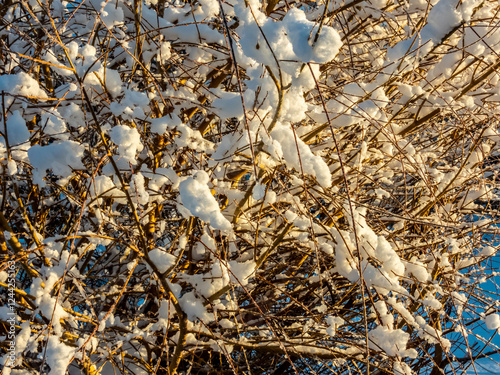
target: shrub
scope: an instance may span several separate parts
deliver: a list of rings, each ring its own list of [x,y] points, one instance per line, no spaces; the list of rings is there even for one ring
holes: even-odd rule
[[[74,1],[8,0],[1,6],[0,84],[2,111],[0,154],[2,169],[0,220],[3,352],[4,373],[18,374],[110,373],[205,374],[422,374],[461,373],[478,360],[498,353],[493,338],[500,325],[495,291],[498,207],[498,129],[500,20],[498,1],[329,1],[323,2],[202,0],[189,2],[157,0]]]

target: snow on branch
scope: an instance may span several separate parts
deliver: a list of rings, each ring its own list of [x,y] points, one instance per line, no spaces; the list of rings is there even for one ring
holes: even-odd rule
[[[457,373],[499,354],[495,336],[500,326],[496,262],[499,243],[500,89],[500,10],[498,1],[446,0],[334,0],[299,2],[280,0],[158,0],[6,1],[0,7],[0,362],[4,374],[389,374],[399,375]]]

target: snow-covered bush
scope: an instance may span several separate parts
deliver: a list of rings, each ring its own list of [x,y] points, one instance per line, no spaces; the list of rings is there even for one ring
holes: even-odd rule
[[[492,288],[496,275],[493,261],[497,246],[500,77],[500,6],[494,0],[333,0],[302,2],[282,0],[195,0],[190,2],[162,0],[5,0],[0,7],[1,178],[0,201],[0,312],[3,374],[245,374],[440,374],[453,368],[459,373],[476,361],[497,352],[492,336],[500,326],[499,308]]]

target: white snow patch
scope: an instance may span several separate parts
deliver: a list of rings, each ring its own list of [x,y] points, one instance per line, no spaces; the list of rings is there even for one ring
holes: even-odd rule
[[[160,273],[164,273],[174,265],[175,265],[177,259],[173,254],[168,253],[163,249],[159,248],[155,248],[148,253],[150,259],[156,266],[160,272]]]
[[[384,326],[379,326],[368,333],[369,343],[370,348],[383,351],[390,357],[400,356],[405,357],[416,358],[417,352],[413,349],[406,349],[409,338],[409,334],[399,329],[393,330]]]
[[[333,59],[337,54],[342,44],[339,34],[331,26],[323,26],[323,27],[315,44],[314,41],[318,28],[313,22],[307,20],[306,15],[301,9],[293,8],[286,14],[282,22],[293,48],[294,54],[303,62],[308,62],[325,63]]]
[[[212,195],[208,186],[209,177],[207,173],[203,171],[197,171],[193,176],[189,177],[180,183],[179,186],[180,197],[183,205],[194,216],[198,217],[202,220],[209,223],[215,229],[230,231],[232,228],[231,224],[221,213],[217,202],[213,195]]]
[[[490,330],[496,330],[500,328],[500,315],[498,314],[490,314],[482,319],[485,323],[487,328]]]
[[[72,174],[72,169],[83,169],[85,168],[81,160],[84,152],[84,146],[74,141],[64,141],[60,143],[53,143],[46,146],[35,145],[28,150],[28,154],[31,164],[34,168],[33,173],[33,181],[41,187],[45,186],[44,178],[47,170],[51,169],[54,174],[61,177],[63,181]]]
[[[295,140],[294,132],[289,125],[278,124],[272,132],[271,137],[281,145],[281,150],[284,158],[289,165],[299,171],[301,171],[301,165],[304,172],[315,177],[320,185],[324,188],[331,186],[332,181],[330,171],[328,165],[320,156],[314,155],[308,145],[306,144],[297,136],[296,141]]]
[[[68,346],[60,341],[58,337],[50,336],[48,340],[47,348],[46,353],[46,361],[50,368],[49,375],[64,375],[68,366],[69,366],[71,360],[76,351],[75,348]]]
[[[29,148],[29,144],[25,145],[25,144],[30,138],[30,133],[26,126],[26,123],[20,112],[17,109],[12,115],[8,117],[6,124],[7,124],[7,135],[10,148],[11,147],[20,147],[23,149]],[[3,119],[2,120],[2,126],[1,131],[4,132]]]
[[[110,132],[111,139],[118,147],[118,152],[125,160],[133,165],[137,164],[136,153],[142,151],[143,147],[141,142],[140,135],[136,128],[132,128],[124,125],[118,125],[113,128]]]

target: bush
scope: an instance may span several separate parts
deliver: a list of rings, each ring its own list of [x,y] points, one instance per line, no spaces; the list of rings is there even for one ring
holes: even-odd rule
[[[0,154],[2,173],[0,208],[2,346],[4,373],[17,374],[117,374],[309,374],[424,374],[462,373],[477,360],[497,354],[494,335],[500,326],[495,288],[498,208],[498,129],[500,24],[498,1],[325,1],[321,2],[202,0],[189,2],[157,0],[75,1],[7,0],[1,7],[0,85],[2,110]]]

